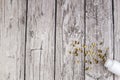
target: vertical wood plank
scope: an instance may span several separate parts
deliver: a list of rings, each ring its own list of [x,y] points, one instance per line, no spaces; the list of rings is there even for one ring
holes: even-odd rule
[[[114,13],[114,44],[115,42],[114,47],[115,45],[114,49],[115,51],[114,56],[115,58],[113,59],[120,61],[120,49],[119,51],[120,47],[120,4],[119,6],[120,2],[119,0],[114,0],[114,4],[113,2],[114,6],[113,5]],[[114,80],[120,80],[120,77],[117,76],[116,75]]]
[[[109,48],[107,55],[107,58],[113,58],[113,31],[112,14],[112,0],[86,0],[86,46],[87,44],[89,49],[91,47],[89,47],[92,43],[96,43],[99,44],[95,46],[97,46],[96,49],[101,49],[103,54],[104,52],[105,54],[106,48]],[[88,63],[84,66],[89,67],[93,68],[92,69],[88,70],[85,71],[86,75],[85,76],[86,79],[84,80],[99,80],[97,79],[102,80],[113,80],[113,77],[111,73],[110,73],[104,68],[103,63],[95,63],[94,59],[93,61],[92,59],[94,58],[88,59],[91,57],[86,57],[86,60],[92,60],[92,64],[88,64]],[[96,56],[95,58],[100,61],[99,59],[100,58]],[[101,41],[104,44],[100,45]],[[97,50],[95,53],[96,54],[98,54]]]
[[[55,0],[28,0],[28,10],[27,33],[27,39],[26,62],[26,80],[54,80],[54,43],[55,21],[55,8],[54,10],[55,4]]]
[[[0,0],[0,80],[24,80],[24,54],[25,46],[24,48],[25,40],[25,32],[26,16],[26,0]]]
[[[79,53],[78,56],[74,56],[74,54],[73,53],[69,54],[69,52],[74,48],[71,48],[72,45],[70,44],[74,41],[79,41],[80,44],[77,46],[80,46],[84,44],[84,0],[57,0],[57,17],[56,34],[56,65],[55,80],[84,80],[84,55],[83,53]]]

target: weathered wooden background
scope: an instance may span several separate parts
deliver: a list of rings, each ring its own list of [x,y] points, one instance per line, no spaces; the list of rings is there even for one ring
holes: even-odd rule
[[[67,53],[67,49],[71,40],[77,40],[81,42],[81,44],[90,44],[91,42],[95,42],[104,41],[103,47],[109,47],[109,51],[107,57],[113,59],[120,61],[120,0],[0,0],[0,80],[120,80],[120,77],[116,76],[109,72],[101,65],[92,64],[92,70],[88,71],[85,70],[85,67],[90,65],[84,63],[85,59],[85,55],[83,54],[78,55],[78,57],[75,57]],[[75,64],[76,60],[80,61],[77,65],[76,62]],[[81,33],[84,35],[80,38]],[[84,51],[85,53],[85,48]]]

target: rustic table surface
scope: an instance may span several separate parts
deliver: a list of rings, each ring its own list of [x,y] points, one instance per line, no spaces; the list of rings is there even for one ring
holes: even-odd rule
[[[86,59],[90,61],[90,57],[86,57],[86,51],[91,44],[95,46],[97,45],[96,50],[99,48],[98,52],[104,53],[106,48],[108,49],[106,57],[120,61],[120,0],[0,0],[0,80],[120,80],[120,77],[113,74],[104,68],[103,64],[96,60],[99,58],[95,58],[95,62],[86,63]],[[74,40],[78,45],[79,47],[83,45],[83,51],[82,51],[76,55],[72,54],[72,50],[71,46],[77,46],[73,44],[71,44]]]

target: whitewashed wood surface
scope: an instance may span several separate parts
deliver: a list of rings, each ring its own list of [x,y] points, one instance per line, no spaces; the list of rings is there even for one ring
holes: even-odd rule
[[[0,80],[24,80],[24,68],[25,64],[24,66],[25,54],[25,43],[26,45],[25,40],[26,18],[26,0],[0,0]]]
[[[120,0],[0,0],[0,80],[120,80],[120,77],[116,76],[105,69],[102,64],[98,63],[99,64],[86,64],[85,61],[89,58],[84,55],[87,49],[83,47],[83,53],[76,56],[70,54],[70,51],[74,49],[70,46],[73,41],[78,41],[81,48],[83,44],[88,45],[95,43],[103,42],[103,45],[98,47],[103,50],[109,48],[107,54],[107,58],[115,59],[120,61],[120,32]],[[91,66],[91,70],[85,70],[87,66]]]
[[[99,47],[102,51],[103,50],[108,47],[109,49],[108,53],[107,54],[107,58],[111,58],[112,60],[113,56],[113,30],[112,13],[112,1],[110,0],[86,0],[86,44],[89,45],[94,42],[98,43],[99,42],[103,42],[103,45],[102,46],[98,45],[98,49]],[[108,72],[103,66],[104,65],[97,63],[99,64],[93,64],[92,66],[92,70],[85,72],[88,73],[84,76],[86,76],[86,80],[113,80],[113,75]],[[91,66],[88,64],[86,64],[86,66]]]

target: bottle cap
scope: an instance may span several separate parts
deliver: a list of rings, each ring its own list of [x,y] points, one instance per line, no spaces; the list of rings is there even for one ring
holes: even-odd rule
[[[112,66],[113,64],[113,60],[109,59],[107,59],[104,65],[104,66],[108,68]]]

